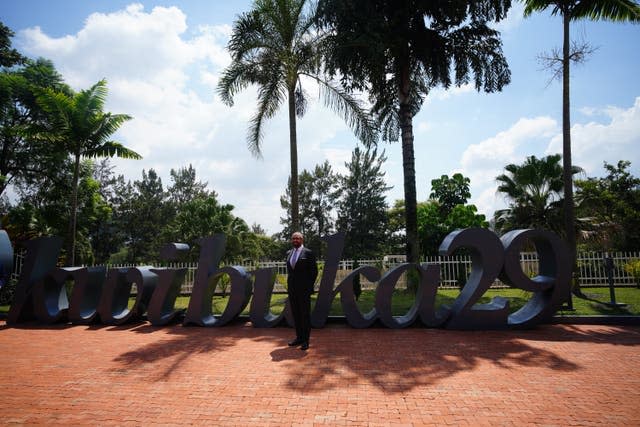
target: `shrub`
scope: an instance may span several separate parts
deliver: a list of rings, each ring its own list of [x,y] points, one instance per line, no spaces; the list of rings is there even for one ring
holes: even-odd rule
[[[640,259],[636,259],[638,260],[634,260],[630,261],[624,265],[624,270],[631,275],[632,275],[636,283],[636,286],[640,288]]]

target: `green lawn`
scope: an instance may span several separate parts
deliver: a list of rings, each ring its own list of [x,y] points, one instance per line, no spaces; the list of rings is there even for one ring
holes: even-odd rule
[[[573,297],[574,311],[561,311],[557,314],[574,315],[640,315],[640,289],[634,288],[616,288],[616,302],[629,304],[625,307],[612,307],[606,304],[610,301],[609,288],[587,288],[583,290],[588,299]],[[516,289],[497,289],[490,290],[480,299],[479,303],[485,303],[495,296],[502,296],[509,299],[511,310],[515,311],[524,305],[529,300],[529,293]],[[392,307],[394,314],[400,315],[405,314],[414,302],[414,296],[403,291],[396,291],[392,300]],[[458,294],[457,290],[447,290],[439,290],[436,301],[436,307],[445,304],[451,305]],[[373,308],[375,295],[374,291],[364,291],[360,297],[358,304],[361,311],[366,312]],[[271,311],[276,314],[282,311],[286,295],[280,294],[274,294],[272,300]],[[217,296],[212,301],[214,313],[220,313],[225,308],[228,299]],[[342,315],[339,294],[334,300],[330,314],[337,316]],[[187,308],[190,297],[179,297],[176,303],[176,308]],[[0,306],[0,315],[8,313],[9,305]],[[248,308],[242,314],[248,314]],[[131,298],[130,305],[135,301]]]

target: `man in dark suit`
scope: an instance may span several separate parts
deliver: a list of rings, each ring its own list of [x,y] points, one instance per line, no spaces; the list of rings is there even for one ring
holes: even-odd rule
[[[310,320],[310,304],[311,296],[316,278],[318,274],[316,258],[312,251],[303,246],[304,237],[299,231],[292,234],[291,240],[293,248],[287,252],[286,260],[288,276],[287,280],[288,290],[288,295],[296,329],[296,337],[294,341],[288,342],[289,346],[295,346],[300,345],[302,350],[307,350],[309,346],[309,339],[311,327]]]

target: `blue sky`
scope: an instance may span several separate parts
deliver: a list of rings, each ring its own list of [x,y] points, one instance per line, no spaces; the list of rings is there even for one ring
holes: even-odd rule
[[[235,205],[235,213],[250,224],[259,223],[271,234],[280,231],[279,219],[283,214],[278,201],[285,188],[289,171],[287,118],[285,110],[266,125],[262,160],[253,158],[246,147],[247,123],[255,109],[255,90],[249,89],[239,95],[233,108],[223,105],[214,93],[218,77],[230,60],[225,48],[235,17],[252,6],[250,1],[203,1],[0,0],[0,20],[16,33],[12,44],[28,56],[50,58],[72,88],[83,89],[106,77],[110,91],[106,110],[116,113],[126,113],[135,117],[116,134],[117,139],[145,156],[141,161],[115,160],[116,172],[132,180],[140,179],[142,169],[154,168],[168,186],[170,169],[193,164],[200,180],[208,182],[223,202]],[[471,86],[432,91],[414,122],[417,188],[419,201],[428,199],[431,179],[458,171],[471,178],[472,202],[488,217],[506,204],[496,192],[495,178],[507,163],[520,163],[529,155],[541,156],[561,152],[561,86],[542,66],[536,57],[562,45],[562,21],[546,12],[523,19],[521,5],[515,2],[507,19],[498,25],[503,37],[503,48],[512,72],[512,83],[497,94],[476,93]],[[603,161],[631,160],[633,173],[639,176],[640,152],[640,25],[579,21],[572,26],[572,39],[588,41],[596,49],[585,64],[572,68],[572,132],[574,164],[583,167],[589,177],[603,175]],[[319,102],[312,102],[306,116],[298,122],[300,171],[328,160],[337,171],[343,172],[357,141],[343,122]],[[400,144],[381,144],[388,158],[385,167],[387,182],[394,187],[388,194],[389,203],[404,196]]]

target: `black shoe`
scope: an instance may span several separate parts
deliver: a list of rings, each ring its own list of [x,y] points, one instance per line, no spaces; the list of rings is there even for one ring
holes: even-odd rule
[[[309,347],[309,343],[307,342],[303,342],[300,348],[302,349],[300,350],[304,350],[303,351],[308,349]]]
[[[300,339],[296,338],[295,340],[288,342],[288,346],[296,346],[301,344],[304,342]]]

